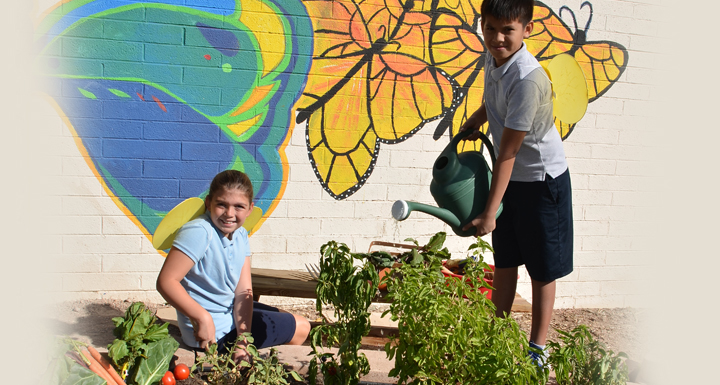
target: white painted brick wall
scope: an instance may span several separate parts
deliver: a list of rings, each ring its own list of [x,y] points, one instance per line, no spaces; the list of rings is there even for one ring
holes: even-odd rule
[[[148,257],[148,255],[138,254],[133,255],[121,253],[122,254],[106,254],[102,256],[102,271],[108,273],[142,272],[158,272],[162,266],[165,258],[159,257]]]
[[[655,53],[665,42],[655,35],[660,33],[658,0],[592,0],[594,14],[588,35],[588,41],[608,39],[624,45],[628,50],[630,61],[620,80],[602,97],[589,105],[587,113],[564,144],[572,176],[575,225],[575,271],[559,281],[556,307],[608,307],[640,304],[633,282],[649,259],[636,235],[642,215],[637,208],[645,199],[636,192],[644,187],[640,177],[648,171],[642,149],[656,133],[648,123],[658,74],[652,70],[659,60]],[[447,246],[458,257],[463,256],[471,240],[454,236],[447,225],[423,213],[413,213],[408,220],[398,223],[390,218],[390,208],[395,200],[404,199],[433,204],[429,189],[432,163],[447,142],[447,134],[437,141],[431,138],[436,125],[430,124],[407,141],[393,145],[382,144],[374,171],[364,186],[347,200],[335,201],[323,190],[309,164],[303,125],[293,129],[286,152],[289,165],[288,182],[282,199],[250,240],[255,267],[304,270],[304,264],[318,262],[320,245],[332,240],[346,243],[355,251],[366,251],[371,240],[400,241],[410,236],[424,242],[437,231],[449,232]],[[48,117],[42,139],[52,144],[54,152],[48,172],[53,202],[63,216],[56,225],[58,232],[42,242],[53,256],[57,271],[51,285],[61,291],[62,298],[112,298],[163,301],[155,291],[155,279],[164,259],[155,251],[147,238],[106,193],[79,152],[68,129],[53,110],[42,102],[38,113]],[[557,12],[560,6],[567,5],[574,10],[581,29],[587,19],[587,9],[580,10],[581,0],[546,2]],[[525,270],[521,269],[518,290],[523,297],[531,300],[529,279]]]
[[[68,256],[64,255],[54,256],[53,255],[54,261],[52,270],[58,273],[100,273],[102,270],[102,255],[72,255]]]
[[[581,267],[604,266],[606,258],[605,250],[592,251],[590,250],[584,250],[580,251],[576,251],[573,256],[574,260],[574,265],[579,268]]]
[[[72,273],[63,275],[63,291],[98,291],[105,290],[109,291],[126,290],[140,290],[140,276],[131,274],[117,273],[96,274],[90,273]]]

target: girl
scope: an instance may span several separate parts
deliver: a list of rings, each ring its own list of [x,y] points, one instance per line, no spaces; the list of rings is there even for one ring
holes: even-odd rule
[[[247,232],[242,226],[253,210],[253,187],[247,175],[237,170],[225,170],[214,177],[205,201],[206,212],[198,218],[187,223],[179,231],[157,279],[157,289],[167,302],[177,309],[179,326],[184,343],[191,347],[205,349],[210,343],[217,342],[220,352],[226,352],[241,333],[250,331],[254,338],[254,345],[259,348],[285,344],[299,345],[305,341],[310,329],[310,324],[306,319],[253,301],[250,251]],[[238,362],[249,359],[243,349],[236,349],[234,359]],[[239,345],[246,345],[247,341],[239,341]]]

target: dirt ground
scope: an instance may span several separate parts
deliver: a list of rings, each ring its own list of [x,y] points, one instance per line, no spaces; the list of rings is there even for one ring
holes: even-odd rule
[[[581,324],[587,325],[594,337],[606,344],[608,348],[616,352],[623,351],[634,361],[641,361],[642,354],[640,332],[642,328],[644,312],[638,309],[627,308],[600,309],[556,309],[551,322],[551,328],[548,339],[558,340],[556,329],[568,331]],[[114,326],[110,318],[122,316],[132,302],[116,300],[84,300],[80,301],[58,303],[48,314],[48,326],[54,334],[72,337],[103,349],[115,339],[112,333]],[[300,314],[311,320],[316,320],[320,318],[313,305],[280,305],[279,307],[290,312]],[[513,316],[525,332],[529,334],[530,324],[530,313],[514,313]],[[382,312],[387,305],[378,304],[371,307],[373,312]],[[155,310],[168,305],[145,303],[150,309]],[[172,325],[169,332],[179,339],[179,330]],[[182,385],[186,385],[183,380]]]

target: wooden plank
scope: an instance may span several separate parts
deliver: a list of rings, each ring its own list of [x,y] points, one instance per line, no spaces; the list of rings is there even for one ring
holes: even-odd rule
[[[254,295],[258,298],[263,295],[281,296],[313,299],[316,298],[315,290],[316,286],[316,282],[309,273],[301,271],[280,270],[268,269],[254,269],[252,270],[253,290]],[[512,309],[512,311],[519,312],[531,312],[531,304],[516,293]],[[390,301],[386,297],[387,291],[381,291],[379,296],[375,298],[375,302],[386,303]]]
[[[398,328],[394,326],[383,326],[371,325],[370,333],[369,331],[368,335],[369,337],[386,338],[390,336],[398,336]],[[324,322],[310,321],[311,329],[324,324]]]
[[[511,311],[516,312],[528,312],[528,313],[532,311],[532,307],[530,303],[519,295],[520,294],[516,293],[515,296],[511,310]]]
[[[304,298],[315,298],[316,281],[312,279],[309,273],[300,271],[262,269],[252,268],[253,295],[257,297],[264,295],[281,296]]]
[[[305,271],[287,270],[264,269],[256,268],[252,268],[252,276],[254,280],[257,277],[274,278],[292,280],[296,281],[311,282],[316,282],[309,273]]]

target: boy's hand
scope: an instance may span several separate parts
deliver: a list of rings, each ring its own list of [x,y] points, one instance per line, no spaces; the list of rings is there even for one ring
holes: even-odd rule
[[[496,222],[495,215],[491,213],[490,214],[483,212],[469,223],[461,229],[464,231],[467,230],[474,226],[476,227],[476,236],[480,237],[490,233],[494,230],[496,226]]]
[[[467,119],[467,121],[460,127],[459,132],[469,130],[474,132],[463,139],[475,141],[480,138],[480,127],[487,122],[487,114],[484,103]]]
[[[216,332],[213,319],[208,312],[207,315],[201,319],[197,320],[190,320],[193,327],[193,333],[197,342],[199,342],[200,348],[205,349],[212,343],[216,343],[215,336],[215,332]]]
[[[461,126],[459,130],[460,132],[469,130],[474,132],[462,139],[467,140],[475,141],[480,138],[479,128],[481,124],[477,124],[476,120],[471,117]]]

